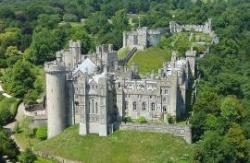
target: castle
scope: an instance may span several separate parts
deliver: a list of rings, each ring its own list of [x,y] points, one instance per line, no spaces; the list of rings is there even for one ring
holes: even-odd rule
[[[79,41],[70,41],[68,49],[61,50],[56,53],[56,60],[45,63],[46,81],[46,101],[48,133],[48,138],[54,137],[62,132],[65,127],[79,123],[79,135],[86,135],[93,132],[100,136],[106,136],[118,128],[125,117],[129,117],[136,119],[143,117],[150,122],[157,121],[155,122],[166,121],[167,117],[171,117],[175,119],[181,119],[187,114],[187,110],[186,106],[187,102],[187,92],[191,79],[194,79],[196,75],[196,52],[192,48],[186,52],[184,58],[178,58],[177,52],[173,51],[171,61],[164,63],[157,73],[152,73],[146,76],[141,76],[136,65],[130,67],[126,67],[127,63],[137,50],[142,50],[148,47],[156,45],[160,42],[161,35],[165,33],[174,33],[183,31],[196,32],[202,32],[211,36],[212,40],[211,44],[219,42],[218,38],[211,28],[211,19],[203,25],[179,25],[174,22],[170,22],[168,29],[164,28],[153,30],[143,27],[133,31],[123,33],[123,47],[131,50],[124,59],[118,59],[117,52],[113,50],[112,45],[103,45],[96,47],[95,53],[84,55],[81,54],[81,46]]]
[[[123,34],[123,48],[127,48],[125,47],[132,48],[136,48],[142,50],[150,46],[152,46],[157,45],[160,41],[162,34],[166,33],[168,29],[164,28],[153,29],[149,29],[146,27],[140,27],[142,28],[137,28],[136,30],[128,32],[124,31]]]
[[[120,122],[126,116],[136,119],[142,116],[149,121],[159,121],[169,115],[178,118],[183,117],[186,113],[186,94],[190,78],[195,75],[195,62],[196,52],[192,50],[186,52],[186,58],[178,58],[174,51],[170,62],[164,64],[157,74],[151,74],[150,76],[142,78],[139,74],[136,65],[131,68],[126,68],[120,65],[116,52],[112,49],[112,45],[104,45],[97,47],[95,54],[81,55],[80,41],[70,41],[68,49],[60,51],[56,53],[56,60],[45,64],[46,80],[46,90],[48,121],[48,139],[62,132],[65,127],[71,125],[76,124],[80,124],[80,135],[85,135],[89,133],[96,133],[101,136],[105,136],[112,132],[116,128],[116,124]]]

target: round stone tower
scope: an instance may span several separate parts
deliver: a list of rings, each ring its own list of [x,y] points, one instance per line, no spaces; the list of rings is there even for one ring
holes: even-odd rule
[[[65,95],[65,91],[66,73],[65,69],[60,62],[60,58],[57,59],[59,60],[52,62],[50,62],[45,64],[46,79],[46,95],[48,120],[48,138],[54,137],[55,136],[59,134],[64,130],[66,123],[66,118],[65,114],[66,112]]]

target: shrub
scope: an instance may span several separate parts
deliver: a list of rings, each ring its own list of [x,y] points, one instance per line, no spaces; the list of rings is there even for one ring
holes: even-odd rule
[[[35,154],[29,149],[26,149],[23,153],[22,152],[20,156],[19,154],[18,160],[22,163],[33,163],[36,159],[37,161],[37,158]]]
[[[127,122],[132,122],[132,118],[128,116],[126,117],[125,117],[121,120],[126,123]]]
[[[177,119],[173,116],[168,116],[168,123],[170,124],[174,124],[176,120]]]
[[[47,127],[40,127],[42,128],[38,128],[36,132],[36,138],[40,139],[41,140],[46,140],[47,138]]]
[[[147,122],[145,118],[146,117],[141,116],[138,118],[138,122],[141,124],[143,124]]]

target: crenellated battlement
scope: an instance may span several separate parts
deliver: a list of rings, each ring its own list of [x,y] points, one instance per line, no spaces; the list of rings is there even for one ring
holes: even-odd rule
[[[69,43],[69,48],[81,48],[81,43],[78,39],[77,41],[70,40]]]
[[[55,73],[64,72],[66,71],[64,65],[63,67],[62,63],[55,61],[51,61],[53,62],[46,62],[44,66],[44,69],[46,73]]]
[[[114,52],[113,49],[113,45],[111,44],[103,44],[101,45],[96,47],[96,52],[97,54],[110,53]]]

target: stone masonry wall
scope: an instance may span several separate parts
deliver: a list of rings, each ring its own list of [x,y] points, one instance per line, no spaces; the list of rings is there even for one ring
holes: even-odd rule
[[[191,144],[192,142],[192,138],[191,127],[189,126],[185,126],[167,125],[156,125],[142,124],[138,124],[126,123],[128,124],[123,123],[120,125],[120,129],[123,130],[133,130],[149,132],[167,133],[172,134],[175,136],[177,136],[183,138],[187,143]]]

